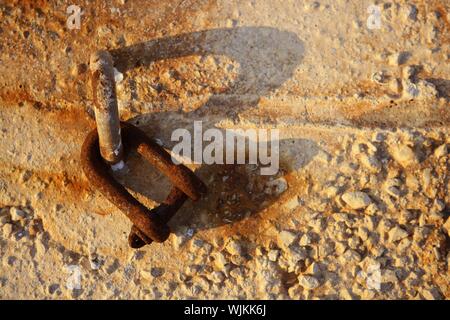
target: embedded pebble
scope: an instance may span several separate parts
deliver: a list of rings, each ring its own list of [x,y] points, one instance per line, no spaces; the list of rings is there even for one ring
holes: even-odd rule
[[[289,231],[281,231],[278,235],[278,241],[281,246],[285,248],[287,248],[294,242],[297,237],[298,236],[294,233]]]
[[[277,261],[280,254],[280,251],[278,250],[270,250],[267,255],[269,259],[269,260],[274,262]]]
[[[386,78],[386,76],[384,72],[383,71],[380,71],[373,73],[371,77],[372,81],[376,82],[374,83],[383,84],[385,82]]]
[[[218,284],[223,282],[225,280],[225,276],[223,272],[217,271],[213,271],[208,277],[208,279],[214,283]]]
[[[114,77],[116,84],[118,84],[122,81],[124,77],[122,73],[120,72],[115,68],[113,69],[114,71]]]
[[[306,246],[310,244],[311,244],[311,238],[307,233],[305,234],[301,237],[299,242],[300,246]]]
[[[417,15],[418,11],[417,7],[413,4],[407,4],[401,7],[401,12],[404,20],[407,21],[412,21],[412,22],[417,20]]]
[[[360,158],[361,163],[368,169],[372,172],[376,173],[380,171],[381,169],[381,164],[375,156],[363,154]]]
[[[331,186],[324,190],[325,195],[329,198],[332,198],[338,195],[339,191],[339,188],[335,186]]]
[[[389,233],[389,239],[391,242],[395,242],[403,239],[407,237],[408,237],[408,232],[398,226],[396,226],[390,230]]]
[[[233,239],[231,241],[230,240],[226,246],[226,250],[232,255],[242,255],[243,251],[241,244],[237,241]]]
[[[409,166],[414,165],[418,163],[418,159],[415,153],[409,146],[405,145],[401,145],[394,147],[392,150],[392,155],[395,160],[401,165],[406,168]]]
[[[283,193],[283,192],[287,190],[288,186],[287,181],[283,178],[282,177],[271,181],[268,181],[266,184],[265,193],[268,194],[273,194],[271,195],[277,196]]]
[[[214,259],[215,266],[220,270],[224,269],[228,262],[224,255],[220,252],[218,252],[213,255]]]
[[[148,269],[142,269],[140,272],[141,277],[146,280],[152,280],[155,278],[161,277],[164,273],[164,269],[160,268],[153,267]]]
[[[99,270],[102,265],[102,262],[100,258],[95,254],[91,254],[89,260],[90,266],[92,270]]]
[[[314,262],[307,268],[305,273],[309,275],[316,276],[317,278],[321,272],[320,268],[318,264],[319,263]]]
[[[446,156],[448,153],[448,149],[446,144],[444,144],[438,147],[434,150],[434,155],[436,158],[440,158]]]
[[[320,284],[318,280],[313,276],[309,275],[299,275],[298,278],[299,284],[304,288],[308,290],[312,290],[320,286]]]
[[[293,210],[299,206],[299,204],[298,197],[296,196],[287,201],[284,205],[284,207],[288,210]]]
[[[436,86],[428,81],[420,80],[416,83],[414,83],[408,80],[404,80],[403,85],[404,88],[403,93],[403,98],[407,99],[430,100],[434,99],[438,96],[438,92]]]
[[[342,195],[342,200],[353,209],[357,210],[359,209],[363,209],[370,205],[373,202],[367,194],[363,192],[358,191],[356,192],[348,192]]]
[[[11,207],[10,210],[11,219],[14,221],[18,221],[23,219],[26,218],[27,215],[25,211],[22,210],[15,207]]]
[[[418,180],[414,175],[409,174],[406,178],[406,186],[413,191],[417,191],[420,189],[420,185]]]
[[[396,198],[400,197],[401,193],[399,189],[395,186],[389,186],[386,188],[386,192],[390,195]]]
[[[35,246],[37,255],[42,256],[47,252],[47,248],[45,244],[44,243],[41,238],[37,238],[35,242]]]
[[[147,269],[144,269],[140,271],[140,275],[143,279],[148,280],[152,280],[153,278],[152,273],[151,275],[151,270]]]
[[[13,225],[9,223],[5,223],[7,224],[4,224],[2,228],[3,236],[6,238],[10,238],[13,232]]]

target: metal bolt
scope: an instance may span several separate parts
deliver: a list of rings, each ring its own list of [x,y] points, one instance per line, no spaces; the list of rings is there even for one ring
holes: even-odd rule
[[[111,165],[123,164],[123,149],[120,128],[120,124],[114,75],[113,60],[111,54],[107,51],[99,51],[91,55],[90,62],[90,68],[92,75],[92,85],[95,110],[95,115],[99,140],[101,157]]]
[[[126,123],[120,123],[119,117],[114,74],[113,60],[111,54],[106,51],[99,51],[91,56],[90,65],[95,113],[97,127],[86,138],[82,148],[81,157],[83,170],[91,185],[97,189],[129,218],[133,225],[129,237],[129,245],[133,248],[138,248],[153,242],[163,242],[168,238],[170,231],[167,223],[189,197],[194,201],[198,200],[206,191],[206,186],[197,178],[193,172],[183,165],[175,165],[171,160],[170,154],[149,138],[138,128]],[[138,201],[120,184],[110,174],[108,164],[114,170],[123,168],[124,162],[124,156],[131,150],[136,151],[156,168],[170,179],[173,184],[172,190],[166,200],[159,206],[151,210],[147,208]],[[125,147],[122,143],[122,133]]]

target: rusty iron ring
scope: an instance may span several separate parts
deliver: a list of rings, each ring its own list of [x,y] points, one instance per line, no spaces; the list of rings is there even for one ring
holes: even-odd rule
[[[103,195],[126,215],[133,224],[128,240],[131,248],[138,248],[153,242],[164,242],[170,234],[170,229],[167,225],[168,222],[187,199],[188,197],[194,201],[198,200],[206,191],[206,186],[192,171],[183,165],[175,165],[172,161],[170,154],[163,148],[149,138],[143,131],[128,123],[120,122],[125,156],[134,150],[170,180],[173,186],[166,200],[157,207],[150,210],[138,201],[119,183],[112,176],[108,165],[102,158],[99,147],[99,140],[97,128],[90,132],[83,143],[81,155],[82,168],[92,187],[100,191]]]

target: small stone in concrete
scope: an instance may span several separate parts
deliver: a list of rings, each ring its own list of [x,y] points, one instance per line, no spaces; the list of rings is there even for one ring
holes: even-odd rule
[[[326,189],[325,188],[324,194],[329,198],[334,198],[339,192],[339,188],[335,186],[331,186]]]
[[[395,242],[403,239],[407,237],[408,237],[408,232],[398,226],[394,226],[389,232],[389,239],[391,242]]]
[[[287,248],[294,242],[297,237],[298,236],[294,233],[289,231],[281,231],[278,236],[278,240],[279,244],[285,248]]]
[[[164,269],[155,267],[148,269],[142,269],[140,272],[141,277],[146,280],[151,280],[158,277],[162,276],[164,273]]]
[[[19,209],[15,207],[11,207],[10,212],[11,218],[13,221],[17,221],[21,220],[25,218],[27,214],[22,210]]]
[[[144,269],[140,271],[140,274],[143,279],[148,280],[150,280],[154,277],[151,274],[150,270],[148,269]]]
[[[321,271],[319,265],[315,262],[314,262],[307,268],[306,273],[313,276],[317,276],[319,275]]]
[[[395,186],[389,186],[386,188],[386,192],[391,196],[395,198],[399,198],[401,194],[401,191]]]
[[[347,300],[354,300],[355,298],[351,291],[349,289],[345,288],[341,290],[340,295],[341,298]]]
[[[365,209],[365,213],[368,215],[372,216],[376,215],[379,210],[378,206],[374,203],[372,203]]]
[[[375,142],[381,143],[382,142],[385,140],[385,134],[381,132],[375,132],[372,136],[372,141]]]
[[[345,243],[337,241],[335,244],[335,252],[340,255],[344,253],[347,249],[347,247]]]
[[[356,192],[349,192],[345,193],[342,197],[342,200],[353,209],[357,210],[358,209],[363,209],[367,207],[368,205],[372,203],[372,202],[370,198],[367,194],[363,192],[358,191]]]
[[[442,212],[445,208],[445,204],[443,200],[439,199],[435,199],[433,204],[433,208],[437,210],[438,212]]]
[[[406,177],[406,186],[412,191],[419,191],[420,187],[419,181],[418,180],[414,175],[410,174],[409,173]]]
[[[154,268],[151,268],[150,272],[152,276],[156,278],[159,277],[163,275],[165,270],[162,268],[156,267],[152,267]]]
[[[311,238],[306,232],[301,238],[299,242],[300,246],[307,246],[307,245],[311,244]]]
[[[358,249],[361,243],[360,238],[358,236],[354,236],[349,239],[348,240],[348,246],[353,249]]]
[[[288,200],[284,205],[284,207],[288,210],[293,210],[297,207],[299,206],[298,196],[295,196]]]
[[[377,82],[375,83],[381,84],[385,82],[386,80],[386,76],[384,72],[383,71],[380,71],[373,73],[371,77],[372,81]]]
[[[269,260],[274,262],[277,261],[280,254],[280,251],[278,250],[271,250],[268,252],[268,256]]]
[[[414,165],[418,163],[418,159],[416,154],[414,152],[409,146],[405,145],[400,145],[392,148],[392,155],[395,160],[401,165],[405,168],[409,166]]]
[[[342,255],[343,261],[350,262],[360,262],[362,258],[361,259],[361,255],[356,251],[351,249],[347,249],[349,250],[346,250],[343,256]]]
[[[237,241],[233,239],[226,245],[226,250],[232,255],[242,255],[243,251],[241,244]]]
[[[381,164],[379,160],[374,156],[372,155],[362,154],[360,157],[360,161],[364,167],[371,171],[369,172],[375,173],[379,172],[381,169]]]
[[[13,232],[13,225],[8,223],[4,225],[2,229],[3,235],[6,238],[10,238]]]
[[[364,226],[371,232],[375,231],[376,226],[377,222],[376,218],[371,216],[365,216],[364,219]]]
[[[314,276],[308,275],[300,275],[298,278],[299,284],[304,288],[310,290],[312,290],[318,287],[319,287],[320,283],[319,282]]]
[[[37,238],[35,242],[36,254],[37,252],[38,256],[42,256],[47,252],[47,248],[45,244],[44,243],[41,238]]]
[[[280,178],[267,182],[264,191],[266,194],[270,194],[276,196],[280,195],[285,191],[287,190],[288,186],[288,184],[285,178],[281,177]]]
[[[302,291],[303,291],[302,287],[297,284],[293,285],[294,286],[289,287],[288,292],[289,297],[294,300],[301,300],[302,296]]]
[[[101,268],[102,263],[101,259],[95,254],[92,254],[89,260],[91,269],[93,270],[97,270]]]
[[[217,268],[221,270],[226,267],[227,261],[225,257],[221,252],[216,252],[218,253],[215,253],[213,257],[214,257],[214,263]]]
[[[223,272],[217,271],[215,271],[211,273],[209,277],[209,280],[216,284],[221,283],[225,280],[225,274],[224,276]]]
[[[447,146],[448,145],[444,144],[435,149],[434,154],[434,155],[436,158],[440,158],[446,156],[448,152]]]

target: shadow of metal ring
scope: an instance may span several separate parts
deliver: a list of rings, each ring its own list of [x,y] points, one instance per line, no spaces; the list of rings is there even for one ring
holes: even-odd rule
[[[175,165],[172,161],[170,154],[163,148],[147,137],[145,133],[133,125],[121,121],[121,130],[125,155],[128,155],[131,150],[135,150],[152,165],[166,176],[174,185],[165,201],[155,208],[150,210],[133,197],[125,188],[112,177],[109,166],[105,163],[100,154],[98,133],[96,129],[89,133],[82,146],[81,161],[83,170],[91,185],[95,188],[126,215],[133,224],[129,239],[129,245],[134,249],[153,242],[163,242],[170,236],[170,230],[167,223],[188,198],[196,202],[206,191],[206,186],[192,171],[183,165]]]

